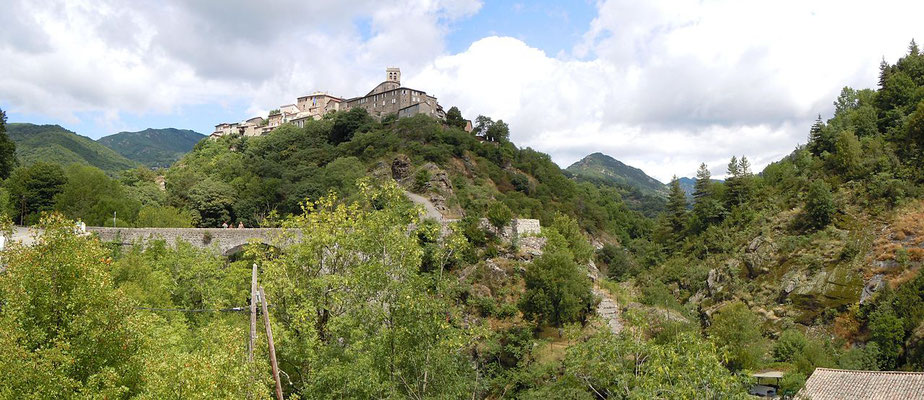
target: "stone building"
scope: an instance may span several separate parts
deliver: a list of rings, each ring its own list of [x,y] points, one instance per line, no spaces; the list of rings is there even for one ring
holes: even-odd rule
[[[255,117],[241,123],[220,123],[210,137],[217,137],[229,135],[260,136],[267,133],[286,123],[290,123],[298,127],[304,127],[306,122],[310,119],[318,120],[328,113],[355,108],[363,108],[372,116],[379,119],[388,115],[393,114],[400,118],[423,114],[439,119],[445,119],[445,113],[436,98],[423,91],[401,86],[401,73],[399,68],[389,67],[386,71],[386,80],[379,84],[364,96],[345,99],[322,92],[317,92],[297,98],[297,103],[281,106],[270,113],[267,118]]]
[[[386,80],[375,87],[364,96],[352,98],[345,101],[344,109],[347,110],[358,107],[364,108],[372,117],[381,118],[390,114],[395,114],[400,118],[423,114],[440,119],[445,119],[445,113],[435,97],[429,95],[423,91],[402,86],[400,82],[400,70],[396,68],[387,68],[386,73]]]

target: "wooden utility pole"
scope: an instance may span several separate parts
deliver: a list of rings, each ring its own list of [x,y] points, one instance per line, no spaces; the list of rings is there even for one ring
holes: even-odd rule
[[[257,313],[256,304],[258,294],[257,287],[257,266],[254,262],[252,269],[251,301],[250,308],[250,328],[249,351],[249,356],[248,360],[252,362],[254,353],[256,334],[256,323]]]
[[[267,306],[267,302],[262,285],[259,288],[259,294],[263,315],[264,322],[266,330],[269,351],[273,377],[275,381],[275,386],[276,396],[278,400],[283,400],[283,396],[279,374],[273,338]]]

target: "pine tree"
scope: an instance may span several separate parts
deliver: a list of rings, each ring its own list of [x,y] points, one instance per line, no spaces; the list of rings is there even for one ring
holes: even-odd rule
[[[750,169],[750,164],[746,157],[743,155],[740,159],[739,164],[740,173],[742,177],[744,177],[752,175],[752,173]]]
[[[909,55],[912,56],[916,56],[920,54],[919,48],[914,39],[912,39],[909,45]]]
[[[739,177],[741,174],[739,164],[736,156],[732,156],[732,157],[727,167],[727,172],[729,180],[730,179]]]
[[[693,196],[696,203],[698,204],[706,197],[710,195],[711,191],[711,175],[705,163],[701,163],[696,175],[696,179],[695,183]]]
[[[679,180],[675,175],[670,182],[670,190],[667,208],[669,213],[669,220],[672,231],[676,234],[683,232],[687,217],[686,215],[687,211],[686,194],[680,186]]]
[[[884,87],[886,82],[887,81],[892,69],[888,62],[883,58],[880,64],[880,68],[879,81],[878,81],[880,89]]]
[[[822,120],[820,114],[819,114],[816,120],[812,125],[809,136],[808,148],[811,153],[816,156],[820,156],[824,151],[828,150],[828,141],[825,134],[825,124]]]
[[[740,161],[734,155],[728,165],[728,175],[726,179],[726,205],[729,209],[734,206],[740,205],[748,199],[750,192],[750,165],[746,157],[742,156]]]

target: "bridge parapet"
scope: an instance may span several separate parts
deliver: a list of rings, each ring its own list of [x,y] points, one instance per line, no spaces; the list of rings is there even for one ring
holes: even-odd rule
[[[121,228],[99,227],[86,227],[87,232],[96,234],[102,242],[117,242],[123,245],[128,245],[156,240],[163,240],[173,247],[179,239],[199,248],[211,248],[216,247],[224,255],[230,255],[240,250],[245,245],[253,241],[269,245],[277,244],[283,233],[283,229],[275,228]]]

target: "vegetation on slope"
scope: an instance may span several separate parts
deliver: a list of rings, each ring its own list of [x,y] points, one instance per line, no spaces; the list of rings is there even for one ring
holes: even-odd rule
[[[576,162],[567,168],[568,171],[578,176],[616,183],[622,185],[637,188],[645,194],[657,196],[665,196],[667,187],[659,181],[649,176],[642,170],[625,164],[607,155],[598,152],[591,154]]]
[[[9,136],[16,144],[17,158],[22,165],[29,165],[39,162],[48,162],[64,165],[75,163],[93,166],[111,174],[135,167],[137,164],[89,138],[78,135],[57,125],[38,125],[22,123],[12,123],[7,125],[7,132]]]
[[[113,150],[128,159],[142,164],[151,168],[165,168],[171,165],[185,154],[192,150],[195,144],[207,136],[194,131],[173,128],[155,129],[149,129],[136,132],[122,132],[100,138],[97,142]]]
[[[905,214],[918,211],[924,174],[924,128],[924,57],[913,44],[908,54],[893,65],[883,64],[879,91],[845,88],[835,102],[836,110],[833,118],[813,124],[808,144],[755,176],[743,161],[732,157],[726,182],[712,182],[707,173],[698,175],[690,210],[677,181],[665,214],[659,217],[652,239],[663,251],[654,253],[622,252],[604,246],[598,258],[614,279],[635,282],[644,304],[672,309],[703,322],[707,333],[728,356],[727,367],[738,372],[776,366],[790,371],[789,383],[794,387],[818,366],[869,369],[920,369],[922,318],[915,310],[924,299],[918,267],[924,254],[914,248],[919,230],[908,224]]]

